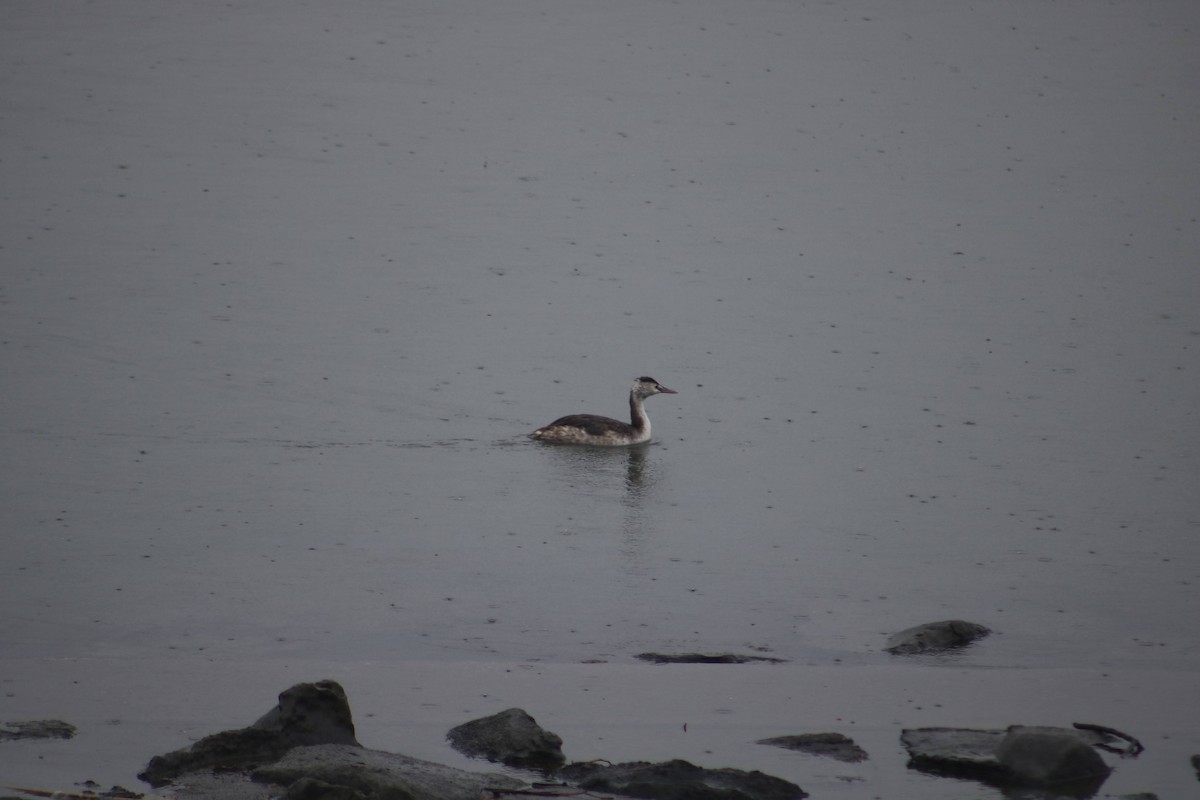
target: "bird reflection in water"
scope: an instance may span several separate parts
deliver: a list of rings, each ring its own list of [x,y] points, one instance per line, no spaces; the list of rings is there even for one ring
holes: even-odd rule
[[[652,518],[646,507],[652,505],[659,461],[651,457],[650,446],[638,445],[624,448],[590,447],[553,448],[547,452],[555,465],[555,474],[571,491],[588,498],[618,502],[624,509],[622,524],[622,555],[630,572],[645,572],[644,549]]]

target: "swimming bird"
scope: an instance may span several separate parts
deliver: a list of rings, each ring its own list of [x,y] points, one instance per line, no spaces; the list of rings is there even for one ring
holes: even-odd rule
[[[574,444],[608,446],[625,446],[643,443],[651,438],[651,424],[643,406],[645,399],[658,394],[674,394],[678,392],[662,385],[651,377],[644,376],[637,379],[630,389],[629,400],[631,415],[631,424],[603,416],[588,414],[580,414],[564,416],[530,434],[532,439],[557,444]]]

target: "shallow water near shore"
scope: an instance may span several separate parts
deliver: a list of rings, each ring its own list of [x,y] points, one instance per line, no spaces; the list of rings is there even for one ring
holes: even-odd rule
[[[128,785],[150,756],[256,720],[291,683],[330,677],[346,686],[364,744],[479,770],[442,741],[450,726],[518,704],[563,738],[570,759],[666,759],[770,771],[821,797],[999,798],[997,790],[908,772],[898,736],[904,726],[1104,723],[1140,737],[1148,753],[1120,764],[1104,790],[1179,796],[1196,785],[1185,757],[1199,751],[1200,571],[1197,201],[1197,12],[1168,5],[1117,5],[1079,15],[1060,7],[855,4],[425,4],[178,6],[124,0],[104,6],[14,3],[1,36],[11,108],[0,143],[5,170],[0,331],[3,364],[0,721],[60,717],[81,728],[72,742],[0,743],[3,782],[60,790],[85,779]],[[565,413],[625,414],[629,382],[647,373],[680,393],[648,400],[655,440],[633,449],[562,448],[529,441],[526,433]],[[890,632],[949,617],[986,624],[995,634],[952,656],[898,659],[881,651]],[[829,730],[855,737],[872,759],[850,766],[752,743],[768,736]],[[654,666],[635,660],[644,651],[754,654],[785,664]]]

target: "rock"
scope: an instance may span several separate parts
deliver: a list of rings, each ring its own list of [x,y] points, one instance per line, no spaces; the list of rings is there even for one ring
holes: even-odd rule
[[[293,747],[328,743],[360,746],[355,738],[354,725],[345,692],[337,682],[327,680],[314,683],[297,684],[279,695],[277,706],[249,727],[210,735],[189,747],[154,757],[138,777],[155,787],[163,786],[183,774],[209,768],[238,769],[275,761]]]
[[[142,800],[144,795],[128,789],[120,785],[113,785],[107,790],[101,791],[101,784],[89,779],[74,784],[82,790],[78,794],[91,798],[112,798],[116,800]]]
[[[76,732],[76,727],[64,721],[52,719],[3,723],[5,728],[12,728],[16,730],[6,730],[0,727],[0,741],[27,739],[68,739],[73,738]]]
[[[303,777],[289,785],[284,796],[286,800],[365,800],[366,796],[361,792],[351,787],[334,785],[311,777]]]
[[[459,725],[448,732],[447,737],[453,747],[465,755],[484,758],[511,766],[553,771],[563,764],[565,759],[561,749],[562,741],[560,737],[541,728],[527,712],[518,708],[511,708],[496,714]]]
[[[278,704],[251,727],[279,733],[294,746],[331,743],[360,746],[357,740],[351,712],[345,691],[336,681],[326,680],[311,684],[307,683],[294,685],[279,695]]]
[[[894,634],[886,641],[885,650],[891,653],[901,655],[942,651],[965,646],[991,633],[990,629],[978,624],[959,620],[947,620],[912,627]]]
[[[279,800],[281,793],[279,787],[253,781],[247,774],[240,772],[222,772],[202,771],[190,773],[182,777],[181,782],[170,784],[169,795],[171,800]],[[147,795],[148,798],[165,798],[167,793],[160,795]]]
[[[729,653],[719,654],[703,654],[699,653],[679,654],[666,654],[650,652],[636,654],[637,659],[657,664],[679,663],[698,664],[738,664],[758,662],[773,663],[786,663],[786,659],[782,659],[770,657],[733,654]]]
[[[971,778],[999,786],[1064,787],[1081,792],[1096,791],[1111,771],[1093,747],[1101,739],[1091,732],[1051,727],[1013,726],[1005,731],[941,728],[928,728],[902,731],[901,739],[910,756],[909,767],[932,774]]]
[[[867,760],[868,754],[851,739],[839,733],[815,733],[784,736],[758,740],[758,744],[772,745],[816,755],[831,757],[840,761],[852,763]]]
[[[487,789],[520,789],[526,785],[511,776],[470,772],[406,756],[347,745],[317,745],[294,748],[275,763],[253,770],[250,776],[254,781],[288,787],[288,797],[297,800],[313,799],[350,800],[363,797],[379,800],[476,800],[489,794]],[[307,794],[321,784],[332,787],[327,794]]]
[[[169,784],[182,775],[209,768],[230,771],[277,759],[288,749],[276,734],[250,728],[227,731],[205,737],[190,747],[153,757],[138,777],[156,788]]]
[[[972,778],[985,781],[1002,780],[1004,771],[995,757],[995,752],[1004,736],[1004,731],[933,727],[934,728],[906,729],[901,732],[901,741],[910,756],[909,768],[932,774]]]
[[[170,794],[178,800],[267,800],[284,796],[290,800],[475,800],[491,790],[522,789],[526,784],[508,775],[473,773],[400,755],[365,749],[357,742],[349,705],[341,685],[329,680],[311,684],[297,684],[281,694],[277,706],[249,727],[206,736],[192,747],[155,757],[139,777],[157,787],[173,782]]]
[[[1197,775],[1197,780],[1200,780],[1200,753],[1195,755],[1191,756],[1190,762]]]
[[[681,759],[658,763],[634,762],[603,766],[591,762],[573,763],[560,770],[557,775],[590,792],[611,792],[630,797],[657,800],[795,800],[808,797],[807,793],[788,781],[756,771],[749,772],[733,769],[704,769]]]
[[[1009,728],[996,750],[996,758],[1007,771],[1013,783],[1026,786],[1047,787],[1105,779],[1111,770],[1093,747],[1084,741],[1076,731],[1060,728],[1029,726],[1014,726]]]
[[[529,788],[522,782],[507,775],[473,773],[400,755],[347,745],[315,745],[294,748],[277,762],[251,771],[220,772],[204,771],[189,773],[169,789],[172,800],[275,800],[281,796],[291,800],[473,800],[495,796],[502,790],[519,790]]]

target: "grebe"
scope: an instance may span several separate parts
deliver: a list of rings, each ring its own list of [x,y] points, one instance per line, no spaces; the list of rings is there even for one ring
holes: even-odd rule
[[[629,398],[631,414],[631,423],[625,423],[608,417],[586,414],[564,416],[530,434],[531,438],[550,443],[610,446],[625,446],[638,444],[648,441],[651,436],[651,424],[643,406],[644,400],[657,394],[673,394],[677,392],[661,385],[653,378],[644,376],[637,379],[631,388]]]

